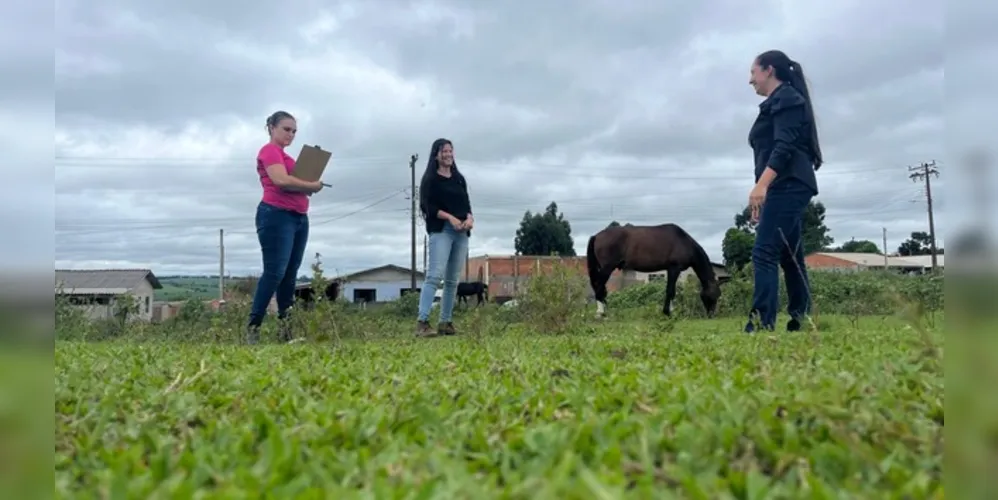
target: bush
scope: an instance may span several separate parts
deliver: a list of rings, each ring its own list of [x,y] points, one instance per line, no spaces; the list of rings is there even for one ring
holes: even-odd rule
[[[588,278],[577,270],[560,262],[556,262],[549,271],[539,273],[531,277],[517,298],[517,307],[521,319],[542,332],[549,333],[562,333],[577,325],[584,315],[589,289]]]
[[[530,278],[516,298],[514,305],[455,305],[454,318],[462,335],[489,336],[519,331],[557,334],[577,330],[593,318],[587,312],[587,301],[590,291],[587,277],[572,267],[557,263],[546,271]],[[863,316],[899,315],[934,322],[934,315],[943,309],[943,277],[939,275],[912,276],[875,272],[842,273],[815,271],[809,274],[813,297],[812,320],[821,325],[820,315],[846,316],[855,326]],[[57,339],[97,341],[111,340],[242,343],[250,304],[249,297],[230,300],[220,312],[211,312],[198,300],[190,300],[176,317],[162,323],[123,322],[118,319],[91,321],[60,297],[55,302],[55,330]],[[394,302],[365,308],[340,300],[333,302],[320,300],[309,307],[297,305],[291,317],[296,337],[313,342],[336,342],[342,339],[405,336],[411,335],[418,308],[418,294],[406,294]],[[630,287],[608,295],[609,314],[618,318],[656,322],[655,331],[667,331],[671,324],[660,313],[665,291],[664,281]],[[744,316],[751,306],[752,282],[749,273],[741,273],[723,286],[718,308],[718,317]],[[692,279],[678,283],[673,319],[696,319],[705,317],[698,281]],[[277,320],[269,314],[260,333],[264,341],[277,342]],[[781,278],[781,310],[785,309],[786,297]],[[439,307],[434,307],[431,320],[439,314]]]
[[[845,273],[821,271],[813,271],[808,274],[812,296],[812,315],[827,314],[843,315],[855,318],[862,316],[895,314],[903,305],[914,305],[930,316],[943,308],[943,275],[904,275],[888,272],[869,271]],[[722,285],[722,293],[718,306],[717,316],[739,316],[747,314],[751,306],[753,286],[751,275],[746,272],[734,275],[732,280]],[[655,305],[660,308],[665,296],[665,282],[656,282],[629,287],[608,296],[608,306],[611,310],[641,308]],[[700,297],[700,284],[694,279],[679,281],[673,310],[676,316],[682,318],[702,318],[706,316]],[[787,296],[781,271],[780,282],[780,309],[785,311]]]

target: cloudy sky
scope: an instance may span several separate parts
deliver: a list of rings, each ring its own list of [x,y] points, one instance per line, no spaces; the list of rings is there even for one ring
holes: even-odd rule
[[[254,158],[266,138],[264,119],[279,108],[298,116],[299,135],[288,151],[295,156],[303,144],[317,144],[334,152],[324,180],[334,185],[313,197],[307,262],[320,252],[327,271],[343,273],[388,263],[409,265],[408,157],[415,153],[420,174],[434,138],[453,139],[457,160],[469,181],[477,221],[470,254],[509,254],[522,213],[556,201],[571,223],[578,253],[584,253],[585,238],[614,219],[635,224],[678,223],[692,233],[718,262],[723,234],[745,202],[752,183],[752,158],[746,137],[760,100],[748,85],[749,67],[756,53],[778,47],[802,64],[811,84],[827,163],[819,172],[820,196],[837,244],[854,237],[879,242],[885,226],[892,250],[911,232],[927,228],[922,186],[909,180],[907,166],[937,159],[942,175],[933,184],[944,193],[951,162],[944,150],[947,113],[974,113],[990,82],[977,89],[968,84],[943,107],[946,50],[958,50],[966,67],[983,69],[994,40],[983,23],[985,6],[963,15],[967,28],[948,35],[941,1],[818,2],[707,0],[696,2],[552,0],[494,2],[373,0],[280,2],[247,0],[235,8],[225,2],[132,2],[108,0],[58,0],[55,17],[55,263],[57,267],[149,266],[159,274],[218,272],[218,230],[224,228],[227,270],[234,274],[259,273],[261,267],[253,220],[261,194]],[[953,212],[941,194],[936,203],[938,229],[944,238]]]

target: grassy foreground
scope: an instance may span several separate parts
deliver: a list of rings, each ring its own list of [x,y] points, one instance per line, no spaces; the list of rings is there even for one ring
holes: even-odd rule
[[[430,339],[345,340],[331,345],[279,345],[261,346],[58,342],[55,351],[55,486],[57,498],[257,498],[260,491],[277,498],[942,498],[943,377],[941,332],[920,333],[890,319],[864,319],[858,329],[841,319],[820,334],[739,335],[734,320],[677,322],[671,330],[653,322],[607,323],[585,333],[556,336],[518,334]]]

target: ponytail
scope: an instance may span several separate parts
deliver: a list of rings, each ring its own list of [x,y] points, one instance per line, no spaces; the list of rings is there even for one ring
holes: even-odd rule
[[[796,90],[805,98],[805,111],[810,124],[810,140],[813,157],[814,170],[818,170],[823,165],[823,156],[820,145],[813,105],[806,79],[800,63],[792,60],[783,52],[778,50],[771,50],[758,55],[756,60],[761,68],[773,68],[774,75],[779,80],[788,84]]]

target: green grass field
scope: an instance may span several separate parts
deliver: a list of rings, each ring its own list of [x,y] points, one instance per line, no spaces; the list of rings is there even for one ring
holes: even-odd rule
[[[610,321],[557,337],[519,330],[419,340],[406,336],[253,347],[213,343],[57,342],[55,352],[55,491],[59,498],[235,498],[321,498],[564,499],[665,498],[941,498],[944,388],[941,328],[926,332],[889,317],[854,319],[824,317],[821,332],[747,336],[738,333],[739,321]]]

